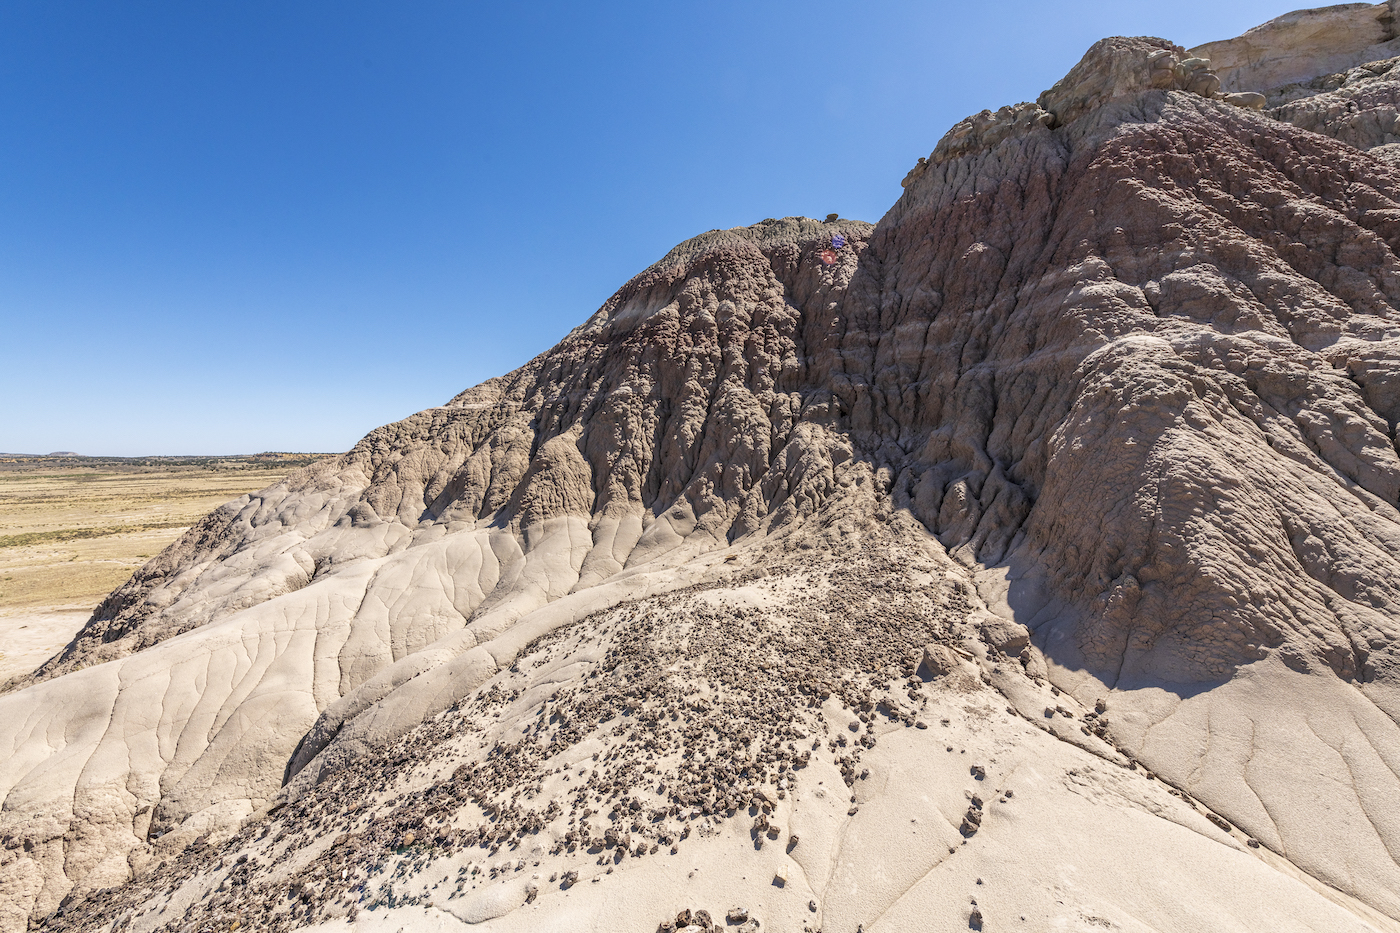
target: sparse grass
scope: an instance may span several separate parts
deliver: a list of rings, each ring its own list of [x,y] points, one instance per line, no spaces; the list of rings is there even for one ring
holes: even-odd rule
[[[34,458],[24,462],[0,457],[0,609],[95,604],[204,515],[225,502],[274,484],[294,469],[316,459],[316,455],[269,455],[233,458],[146,458],[139,460],[115,460]]]
[[[188,527],[189,522],[176,521],[133,525],[63,529],[41,532],[32,532],[14,535],[0,536],[0,548],[20,547],[134,533],[146,531]],[[76,559],[77,555],[70,559]],[[148,555],[136,555],[143,557]]]
[[[109,457],[76,455],[66,456],[36,456],[0,454],[0,472],[18,472],[55,471],[49,477],[70,476],[74,470],[94,471],[101,470],[124,473],[137,472],[171,472],[183,470],[206,471],[278,471],[286,473],[322,458],[328,454],[288,452],[266,452],[258,454],[226,456],[185,456]],[[98,474],[90,472],[84,475],[91,477]]]

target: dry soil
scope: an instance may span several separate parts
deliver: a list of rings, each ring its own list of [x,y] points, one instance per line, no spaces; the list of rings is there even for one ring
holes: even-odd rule
[[[288,455],[269,458],[168,458],[160,461],[82,458],[8,458],[0,467],[0,681],[28,671],[49,658],[73,636],[103,597],[201,517],[228,500],[277,482],[314,455]]]

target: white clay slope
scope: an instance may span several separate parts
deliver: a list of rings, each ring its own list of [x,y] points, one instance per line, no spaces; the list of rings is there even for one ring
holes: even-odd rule
[[[1395,930],[1400,921],[1400,491],[1400,180],[1378,128],[1400,99],[1388,65],[1225,97],[1211,65],[1160,39],[1098,42],[1064,80],[1033,102],[963,120],[905,178],[905,192],[879,225],[791,218],[697,236],[639,275],[554,349],[510,374],[368,436],[353,450],[216,512],[114,593],[65,652],[0,698],[0,930],[62,929],[593,929],[956,930]],[[1229,47],[1296,34],[1287,17]],[[1376,14],[1348,6],[1316,21]]]

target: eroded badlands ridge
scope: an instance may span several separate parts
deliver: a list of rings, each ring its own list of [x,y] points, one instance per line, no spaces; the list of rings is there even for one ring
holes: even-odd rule
[[[215,513],[111,596],[66,652],[0,700],[3,928],[162,929],[376,924],[649,930],[679,920],[787,930],[1003,927],[1394,929],[1400,916],[1400,824],[1394,816],[1400,748],[1400,458],[1400,177],[1376,128],[1394,108],[1392,62],[1225,93],[1209,63],[1163,40],[1106,39],[1041,99],[962,122],[906,177],[904,194],[878,225],[787,218],[689,240],[631,282],[555,348],[519,370],[367,437],[352,451]]]

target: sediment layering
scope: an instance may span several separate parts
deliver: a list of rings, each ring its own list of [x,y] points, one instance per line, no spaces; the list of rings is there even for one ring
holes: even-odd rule
[[[640,274],[549,353],[214,513],[115,592],[65,651],[0,700],[0,930],[410,929],[571,930],[1247,929],[1400,930],[1400,456],[1400,171],[1390,159],[1400,75],[1389,55],[1391,8],[1354,5],[1315,15],[1375,19],[1379,41],[1288,56],[1285,87],[1231,85],[1269,63],[1260,36],[1297,33],[1289,17],[1218,46],[1257,67],[1221,75],[1203,57],[1158,39],[1105,39],[1039,100],[963,120],[905,178],[903,195],[879,223],[789,218],[695,237]]]

